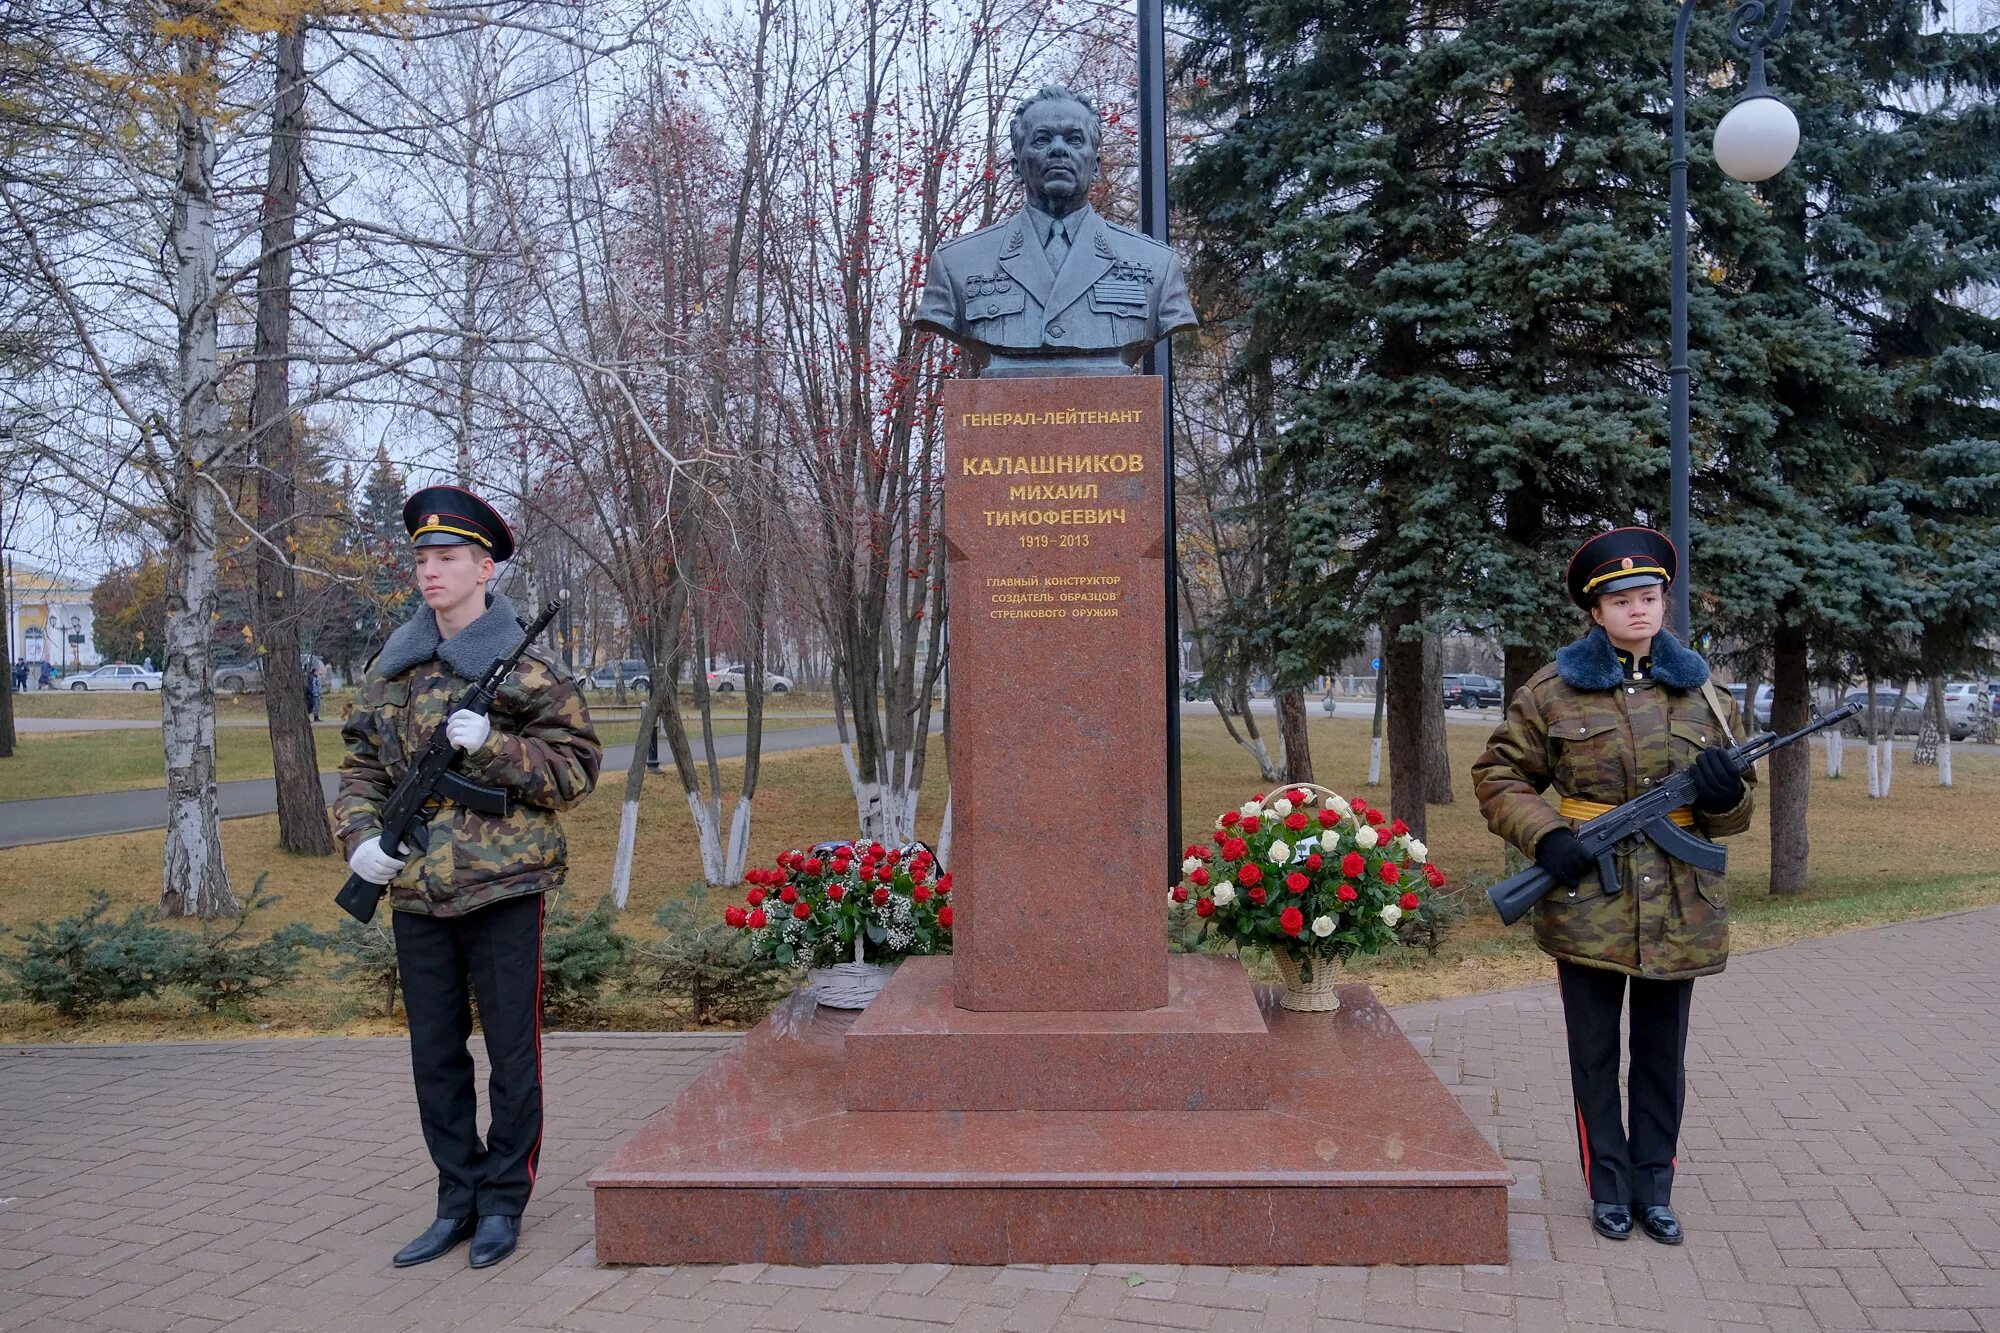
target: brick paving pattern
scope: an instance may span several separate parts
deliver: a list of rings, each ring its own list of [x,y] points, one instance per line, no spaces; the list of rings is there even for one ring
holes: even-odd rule
[[[1558,1000],[1550,986],[1403,1009],[1396,1016],[1515,1171],[1511,1263],[1495,1268],[1258,1269],[1193,1267],[707,1267],[600,1269],[594,1265],[587,1173],[732,1039],[699,1035],[558,1035],[547,1042],[551,1136],[520,1252],[500,1267],[475,1274],[458,1251],[431,1266],[396,1272],[387,1257],[430,1217],[434,1180],[419,1139],[402,1041],[337,1039],[178,1045],[0,1048],[0,1330],[230,1330],[580,1330],[988,1330],[1024,1333],[1175,1329],[1325,1333],[1355,1329],[1911,1329],[2000,1333],[2000,909],[1740,955],[1726,974],[1699,983],[1690,1051],[1691,1081],[1676,1201],[1690,1234],[1683,1248],[1600,1240],[1589,1231],[1572,1130]]]

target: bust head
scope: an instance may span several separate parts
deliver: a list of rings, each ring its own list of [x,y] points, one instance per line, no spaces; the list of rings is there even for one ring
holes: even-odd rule
[[[1058,218],[1083,207],[1098,174],[1102,125],[1096,110],[1086,98],[1064,87],[1047,85],[1021,104],[1009,124],[1016,173],[1022,182],[1028,204]]]

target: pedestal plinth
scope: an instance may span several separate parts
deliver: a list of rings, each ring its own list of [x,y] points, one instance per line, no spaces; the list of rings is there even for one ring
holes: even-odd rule
[[[1270,1098],[1270,1066],[1266,1024],[1241,966],[1233,959],[1194,955],[1168,956],[1169,1002],[1162,1008],[1130,1012],[973,1011],[955,1006],[949,958],[909,959],[845,1035],[844,1104],[851,1111],[1153,1110],[1178,1111],[1263,1109]]]
[[[844,1105],[851,1015],[819,1011],[797,996],[713,1065],[593,1176],[598,1260],[611,1263],[965,1263],[1443,1264],[1505,1262],[1508,1170],[1365,986],[1349,985],[1335,1015],[1300,1015],[1276,1009],[1273,991],[1257,992],[1270,1035],[1269,1107],[1255,1111],[1121,1111],[855,1112]]]

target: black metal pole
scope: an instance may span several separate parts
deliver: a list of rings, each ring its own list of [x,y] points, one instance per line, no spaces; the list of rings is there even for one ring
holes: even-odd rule
[[[1689,435],[1690,398],[1688,354],[1688,264],[1685,51],[1695,0],[1682,0],[1673,34],[1670,81],[1671,116],[1670,203],[1670,401],[1671,537],[1681,565],[1671,588],[1673,629],[1685,643],[1691,641],[1690,594],[1692,563],[1690,545],[1691,463]]]
[[[1162,340],[1149,352],[1145,370],[1162,378],[1166,408],[1163,417],[1165,634],[1164,642],[1166,729],[1167,883],[1180,879],[1181,781],[1180,673],[1174,448],[1171,343]],[[1137,0],[1140,189],[1141,228],[1152,240],[1168,243],[1166,75],[1163,0]]]

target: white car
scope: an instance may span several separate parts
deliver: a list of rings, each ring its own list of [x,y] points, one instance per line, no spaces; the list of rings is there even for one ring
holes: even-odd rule
[[[729,667],[707,673],[707,682],[710,689],[717,693],[731,693],[745,689],[744,669],[740,667]],[[764,675],[764,685],[767,693],[779,694],[788,692],[794,685],[790,678],[776,672],[766,671]]]
[[[161,673],[130,664],[114,663],[105,665],[85,674],[69,676],[65,680],[67,687],[74,691],[149,691],[159,689],[162,681]]]

